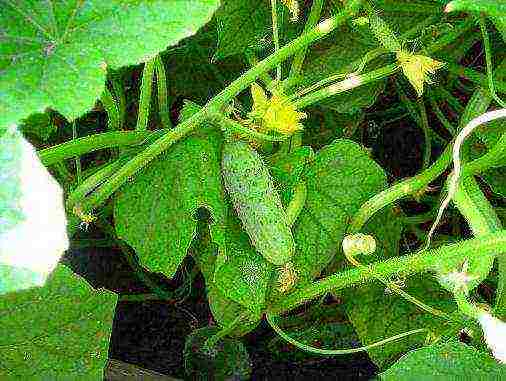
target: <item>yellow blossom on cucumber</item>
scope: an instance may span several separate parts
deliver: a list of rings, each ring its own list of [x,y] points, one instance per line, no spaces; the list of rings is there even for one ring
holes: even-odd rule
[[[249,116],[252,120],[254,124],[258,125],[260,130],[264,132],[274,132],[286,135],[291,135],[296,132],[303,130],[303,125],[299,122],[306,117],[306,114],[298,111],[285,95],[278,91],[273,91],[273,95],[269,98],[258,84],[253,83],[251,87],[251,91],[253,102],[253,106]]]
[[[434,74],[437,70],[443,67],[444,63],[433,59],[429,57],[421,55],[409,53],[403,50],[396,51],[397,58],[404,74],[415,89],[419,97],[423,94],[424,84],[425,83],[431,84],[432,82],[430,75]]]

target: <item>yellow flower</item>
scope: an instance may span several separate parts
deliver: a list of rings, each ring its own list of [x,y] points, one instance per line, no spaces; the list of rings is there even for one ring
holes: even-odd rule
[[[253,102],[252,110],[249,115],[253,122],[259,125],[261,131],[268,132],[275,132],[287,135],[291,135],[296,132],[302,130],[304,126],[299,122],[306,117],[306,113],[298,112],[286,96],[278,92],[274,92],[271,98],[269,99],[262,88],[254,82],[251,87],[251,91]]]
[[[418,95],[421,96],[423,92],[424,83],[432,84],[432,81],[429,75],[434,73],[445,65],[443,62],[438,61],[426,56],[413,54],[401,50],[396,53],[397,59],[399,62],[403,72],[406,77],[415,89]]]
[[[299,6],[297,0],[282,0],[282,2],[289,10],[291,14],[291,21],[296,22],[298,19],[299,10]]]

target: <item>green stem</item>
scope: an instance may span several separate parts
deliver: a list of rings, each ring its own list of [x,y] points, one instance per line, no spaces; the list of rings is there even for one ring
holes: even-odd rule
[[[486,62],[487,76],[489,88],[490,93],[493,98],[501,107],[506,108],[506,103],[499,98],[496,93],[495,88],[493,74],[493,67],[491,57],[491,48],[486,24],[486,20],[484,16],[480,14],[479,21],[480,27],[484,43],[485,55]]]
[[[323,0],[313,0],[312,3],[310,13],[304,28],[304,32],[306,32],[313,28],[316,25],[320,18],[324,2]],[[291,66],[289,77],[296,77],[300,74],[305,58],[307,51],[307,47],[300,50],[294,57]]]
[[[278,29],[277,6],[277,1],[275,0],[271,0],[271,8],[272,24],[273,34],[274,50],[275,54],[279,49],[279,34]],[[279,82],[281,79],[281,63],[279,63],[276,67],[276,80]]]
[[[304,47],[322,38],[335,29],[359,9],[361,0],[351,0],[343,12],[319,23],[316,27],[292,41],[283,47],[275,54],[269,56],[235,80],[227,87],[207,103],[203,109],[173,129],[149,146],[141,153],[133,158],[116,173],[82,204],[82,210],[87,213],[106,200],[132,176],[137,173],[155,158],[177,141],[191,133],[203,122],[208,118],[209,112],[220,112],[222,107],[226,105],[238,94],[245,89],[262,74],[273,68]]]
[[[153,78],[154,72],[154,68],[156,57],[145,62],[142,75],[142,79],[139,99],[138,110],[138,116],[136,128],[137,131],[143,131],[147,130],[150,108],[152,89]]]
[[[76,176],[77,182],[78,186],[81,182],[81,176],[82,172],[81,165],[81,161],[79,155],[75,155],[74,157],[76,169]],[[76,123],[74,120],[72,123],[72,131],[73,137],[72,142],[76,141],[77,135]]]
[[[137,145],[142,143],[149,137],[158,132],[144,131],[118,131],[116,132],[109,132],[91,135],[80,138],[45,149],[39,151],[38,154],[41,161],[44,165],[49,166],[61,161],[95,151],[103,149],[121,146]]]
[[[89,176],[73,191],[68,195],[66,203],[67,209],[71,210],[75,206],[79,203],[79,201],[85,197],[95,189],[102,183],[110,176],[118,170],[123,164],[127,162],[128,157],[124,157],[115,161],[104,166],[97,171],[93,174]]]
[[[117,73],[112,73],[111,77],[111,81],[113,90],[116,97],[117,103],[116,102],[119,112],[119,130],[125,125],[126,109],[126,99],[124,90],[123,85],[121,72],[115,72]]]
[[[259,61],[258,58],[255,53],[251,50],[246,50],[244,54],[247,61],[250,66],[253,67],[257,65]],[[263,73],[258,77],[269,90],[273,82],[273,80],[268,73]]]
[[[441,123],[452,136],[456,136],[456,130],[446,117],[437,103],[432,97],[428,97],[433,111],[438,119]]]
[[[350,76],[346,79],[340,82],[338,82],[311,93],[293,102],[294,106],[298,109],[302,109],[328,97],[344,92],[362,85],[367,84],[386,77],[398,71],[399,67],[394,63],[364,74],[355,76],[355,75]]]
[[[424,170],[429,167],[430,163],[431,155],[431,144],[430,129],[426,111],[425,102],[424,104],[423,98],[419,98],[417,102],[418,104],[421,116],[420,126],[421,126],[424,136],[424,152],[422,170]]]
[[[465,67],[459,65],[452,62],[445,62],[445,69],[452,73],[456,75],[461,76],[482,87],[487,88],[488,86],[487,76],[472,69]],[[506,82],[500,81],[494,81],[497,86],[497,90],[506,93]]]
[[[168,100],[167,85],[167,81],[165,68],[162,60],[160,55],[156,55],[154,62],[154,67],[156,79],[157,87],[158,108],[161,121],[163,128],[168,129],[172,128],[172,124],[170,118],[170,113]]]
[[[277,315],[290,310],[308,301],[330,292],[335,292],[341,289],[353,286],[361,285],[376,279],[373,274],[380,274],[384,278],[395,276],[400,276],[404,277],[418,273],[429,271],[433,268],[437,268],[441,264],[450,261],[458,262],[463,257],[473,258],[496,253],[499,247],[506,247],[506,229],[501,231],[449,245],[442,246],[435,249],[421,251],[415,254],[390,259],[359,268],[355,268],[332,275],[315,282],[294,292],[283,299],[269,309],[269,313]]]
[[[107,85],[106,85],[102,94],[100,100],[107,114],[108,122],[107,120],[108,130],[113,131],[120,130],[120,118],[119,109],[116,103],[112,94]]]

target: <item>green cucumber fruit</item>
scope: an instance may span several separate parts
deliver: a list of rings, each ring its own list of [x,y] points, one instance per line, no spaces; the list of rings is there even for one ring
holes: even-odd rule
[[[292,233],[278,193],[268,170],[260,155],[244,141],[227,141],[224,145],[222,157],[222,171],[225,187],[231,199],[237,213],[256,250],[268,261],[277,266],[284,265],[290,261],[294,253],[295,245]]]

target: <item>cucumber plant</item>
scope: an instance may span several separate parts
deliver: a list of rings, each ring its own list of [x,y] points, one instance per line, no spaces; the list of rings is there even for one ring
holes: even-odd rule
[[[2,1],[0,20],[0,377],[103,378],[116,301],[161,300],[177,307],[190,302],[189,294],[203,296],[209,305],[211,326],[196,328],[184,350],[188,374],[211,374],[221,380],[233,375],[245,380],[253,374],[241,336],[259,334],[263,319],[277,336],[308,355],[339,356],[365,351],[383,379],[401,379],[408,368],[420,380],[443,373],[455,378],[469,378],[470,370],[499,379],[506,377],[506,232],[503,228],[506,193],[505,151],[506,19],[503,1],[385,0],[314,1],[176,0],[168,8],[165,1]],[[122,251],[129,265],[152,293],[139,295],[121,294],[92,287],[59,259],[70,243],[79,247],[102,246]],[[342,348],[321,348],[314,342],[329,321],[342,323]],[[181,287],[171,291],[159,284],[182,273],[185,266],[192,266]],[[409,164],[409,174],[390,159],[392,151]],[[190,287],[201,272],[206,291]],[[55,343],[71,348],[68,354],[56,354]],[[388,134],[394,130],[399,141],[388,145]],[[56,321],[50,310],[62,310]]]

